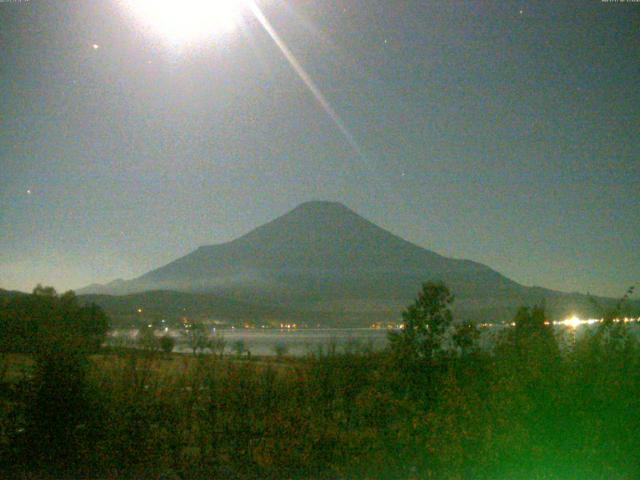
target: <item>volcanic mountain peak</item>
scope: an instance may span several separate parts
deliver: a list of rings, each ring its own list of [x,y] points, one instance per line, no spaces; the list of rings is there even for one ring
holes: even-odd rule
[[[355,212],[342,203],[334,201],[322,200],[311,200],[300,204],[288,213],[296,212],[300,211],[309,213],[314,212],[326,212],[333,211],[337,213],[348,213],[357,215]]]
[[[351,271],[355,272],[384,267],[396,270],[416,267],[423,268],[426,261],[433,269],[444,267],[448,270],[460,261],[447,259],[411,243],[374,224],[338,202],[314,201],[302,204],[285,214],[253,230],[241,237],[225,244],[200,247],[193,255],[198,256],[198,263],[219,267],[224,264],[237,267],[251,264],[251,267],[287,270],[314,269]]]
[[[270,242],[275,240],[288,241],[303,241],[311,236],[335,237],[347,233],[347,230],[352,230],[352,233],[359,231],[383,230],[359,215],[341,203],[325,201],[309,201],[301,204],[287,213],[253,230],[235,241],[265,241]]]

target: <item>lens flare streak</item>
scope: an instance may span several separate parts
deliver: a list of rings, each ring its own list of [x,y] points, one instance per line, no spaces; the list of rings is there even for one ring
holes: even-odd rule
[[[283,55],[300,78],[305,84],[316,100],[322,108],[327,114],[352,148],[362,160],[366,160],[366,156],[354,137],[349,131],[340,117],[330,104],[319,88],[294,55],[255,2],[249,0],[247,3],[249,8],[255,17],[272,39]]]

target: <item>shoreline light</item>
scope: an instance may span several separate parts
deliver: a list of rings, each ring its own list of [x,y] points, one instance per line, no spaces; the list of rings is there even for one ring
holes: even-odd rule
[[[562,321],[561,323],[574,329],[575,329],[580,326],[583,322],[582,320],[575,315],[573,315],[573,316],[569,318]]]

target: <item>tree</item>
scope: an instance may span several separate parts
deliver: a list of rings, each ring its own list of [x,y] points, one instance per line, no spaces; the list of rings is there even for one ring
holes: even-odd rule
[[[478,341],[480,336],[480,332],[475,324],[467,321],[456,325],[452,338],[454,344],[459,350],[461,357],[465,357],[476,351]]]
[[[237,339],[233,344],[233,349],[238,357],[240,357],[244,352],[246,347],[244,339]]]
[[[2,317],[10,325],[19,325],[23,327],[12,330],[23,336],[22,346],[34,354],[35,372],[29,383],[29,398],[27,402],[24,455],[41,467],[58,473],[71,471],[74,462],[80,460],[78,455],[79,447],[89,441],[85,435],[87,423],[92,417],[93,409],[91,405],[89,387],[86,377],[88,364],[88,355],[98,349],[105,337],[108,326],[108,318],[100,308],[94,305],[81,306],[73,292],[58,295],[54,288],[38,285],[31,295],[16,297],[5,310]]]
[[[509,380],[510,387],[524,396],[520,399],[528,399],[528,403],[524,404],[520,410],[532,412],[535,405],[539,413],[543,411],[545,416],[549,418],[555,414],[548,410],[553,404],[553,396],[556,389],[560,372],[561,358],[560,351],[551,322],[547,320],[545,309],[541,306],[521,307],[517,312],[513,320],[515,327],[508,327],[503,333],[496,346],[495,351],[502,377]]]
[[[57,297],[57,293],[54,287],[50,286],[43,286],[39,283],[33,290],[32,294],[36,296],[53,297]]]
[[[618,300],[614,306],[606,308],[599,304],[596,299],[590,298],[591,302],[600,314],[602,321],[596,330],[591,334],[588,342],[592,351],[594,357],[611,354],[617,352],[619,353],[629,348],[630,343],[634,343],[628,326],[621,319],[627,316],[634,316],[634,312],[629,304],[629,298],[634,294],[635,286],[630,286],[623,296]]]
[[[543,306],[536,306],[532,308],[526,307],[521,307],[516,314],[513,321],[515,323],[514,336],[514,344],[520,356],[528,354],[534,359],[556,357],[559,353],[559,349],[554,334],[551,322],[547,321],[545,310]]]
[[[218,355],[223,356],[226,345],[226,341],[223,335],[215,334],[210,340],[209,347],[213,353]]]
[[[174,338],[168,335],[166,335],[160,338],[160,347],[165,354],[167,354],[171,353],[174,348],[176,343]]]
[[[0,345],[7,351],[30,353],[46,353],[52,349],[65,349],[82,350],[87,353],[96,352],[105,339],[109,326],[109,319],[101,308],[95,305],[81,305],[72,290],[59,296],[54,288],[38,285],[34,290],[32,295],[20,295],[12,298],[5,302],[0,309]]]
[[[198,353],[209,347],[208,337],[206,329],[203,324],[194,322],[187,328],[187,332],[188,344],[192,351],[194,356]]]
[[[154,330],[152,326],[143,325],[140,329],[137,338],[137,342],[138,346],[147,352],[153,354],[158,352],[160,348],[160,343],[159,339],[155,335]]]
[[[30,393],[27,403],[26,418],[26,449],[24,454],[30,458],[41,468],[54,471],[58,469],[72,468],[73,462],[78,460],[76,453],[79,447],[79,441],[89,441],[78,437],[78,428],[85,424],[92,414],[88,397],[88,385],[86,379],[88,362],[86,356],[78,350],[69,350],[63,347],[36,356],[35,374],[29,383]]]
[[[425,282],[417,298],[403,313],[403,327],[400,333],[390,332],[390,341],[393,349],[397,352],[417,358],[431,359],[442,353],[444,336],[452,321],[452,314],[449,307],[455,298],[442,282]]]

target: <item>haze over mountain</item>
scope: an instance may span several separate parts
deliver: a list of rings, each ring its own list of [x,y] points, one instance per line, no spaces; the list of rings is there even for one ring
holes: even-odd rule
[[[520,305],[545,302],[553,315],[559,316],[574,312],[586,312],[590,308],[587,297],[520,285],[486,266],[473,261],[448,258],[413,244],[371,223],[340,203],[315,201],[302,204],[286,214],[232,241],[217,245],[204,246],[181,258],[132,280],[118,280],[105,285],[91,285],[77,293],[120,295],[148,291],[164,290],[211,295],[252,304],[306,312],[348,323],[398,319],[402,308],[414,298],[422,282],[429,280],[442,280],[449,286],[456,296],[455,309],[458,317],[479,320],[508,320]]]

